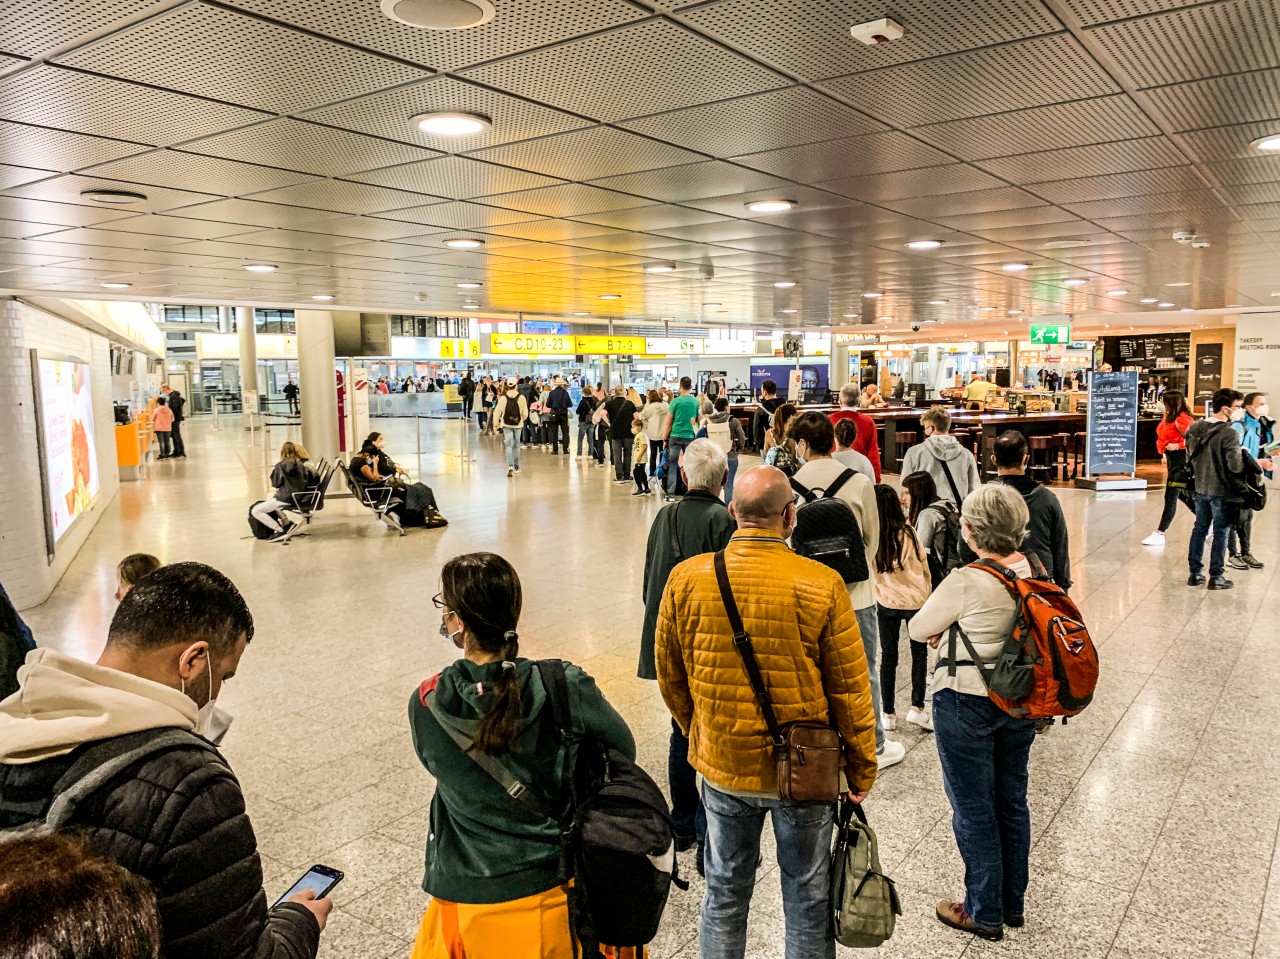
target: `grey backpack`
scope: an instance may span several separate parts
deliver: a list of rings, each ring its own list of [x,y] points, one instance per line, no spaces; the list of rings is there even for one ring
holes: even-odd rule
[[[843,798],[840,804],[838,828],[831,871],[831,895],[830,902],[832,927],[836,941],[849,948],[876,948],[892,937],[897,918],[902,913],[894,882],[881,871],[876,838],[868,824],[861,806]]]

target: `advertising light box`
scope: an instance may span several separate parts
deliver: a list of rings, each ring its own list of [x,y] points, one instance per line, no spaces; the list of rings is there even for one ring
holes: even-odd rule
[[[94,429],[92,394],[89,364],[41,358],[36,362],[39,387],[39,409],[46,490],[46,517],[52,545],[63,536],[78,516],[87,511],[99,492],[100,486]]]

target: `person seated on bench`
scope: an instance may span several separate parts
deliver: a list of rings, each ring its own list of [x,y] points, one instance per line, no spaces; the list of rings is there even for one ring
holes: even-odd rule
[[[375,431],[369,434],[364,442],[364,446],[371,444],[377,449],[377,470],[381,475],[395,479],[407,475],[407,470],[399,466],[385,451],[385,437],[382,433]]]
[[[297,524],[291,521],[281,522],[276,515],[285,510],[297,510],[293,494],[308,491],[318,480],[315,470],[308,463],[309,457],[304,447],[299,443],[287,441],[281,446],[280,459],[270,474],[270,481],[274,493],[251,509],[251,515],[260,522],[275,530],[269,541],[276,542],[284,539]]]
[[[448,525],[447,521],[440,513],[433,493],[429,486],[420,482],[405,482],[396,471],[394,464],[388,457],[385,462],[391,466],[384,472],[383,454],[373,439],[366,439],[359,454],[352,458],[350,466],[352,477],[362,490],[373,490],[377,500],[377,491],[387,489],[391,490],[388,511],[403,526],[435,528]]]

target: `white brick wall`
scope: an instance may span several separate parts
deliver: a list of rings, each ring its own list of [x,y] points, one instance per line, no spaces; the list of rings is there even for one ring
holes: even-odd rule
[[[116,463],[108,339],[45,312],[8,298],[0,300],[0,580],[19,610],[45,602],[119,489],[119,472]],[[52,564],[47,559],[30,353],[31,349],[90,362],[94,413],[94,426],[101,490],[91,509],[60,539]]]

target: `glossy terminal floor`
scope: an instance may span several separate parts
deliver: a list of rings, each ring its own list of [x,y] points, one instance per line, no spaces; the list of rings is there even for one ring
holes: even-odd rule
[[[635,679],[644,542],[658,503],[609,482],[609,473],[539,451],[522,451],[522,476],[507,480],[498,441],[471,436],[469,456],[457,422],[423,421],[421,475],[434,487],[451,527],[397,538],[350,500],[332,500],[307,537],[282,547],[248,539],[245,508],[265,490],[263,456],[234,422],[218,433],[199,420],[189,425],[188,460],[155,465],[141,482],[127,482],[49,602],[25,614],[41,642],[77,655],[96,657],[112,613],[115,563],[129,551],[152,551],[166,561],[197,559],[226,571],[245,593],[257,622],[257,637],[221,700],[236,717],[224,750],[244,785],[272,896],[315,861],[346,870],[320,955],[353,959],[407,956],[425,904],[420,884],[431,781],[413,754],[404,716],[411,690],[455,657],[430,604],[442,562],[461,551],[494,550],[513,561],[525,584],[522,653],[569,658],[590,671],[633,727],[644,766],[664,783],[669,721],[655,684]],[[933,900],[962,892],[961,873],[934,745],[911,728],[896,734],[910,750],[903,764],[884,773],[867,805],[886,869],[897,881],[905,912],[884,957],[1194,957],[1276,959],[1280,956],[1280,743],[1276,735],[1280,543],[1276,500],[1255,522],[1255,553],[1268,564],[1264,571],[1234,573],[1235,591],[1215,594],[1185,587],[1189,513],[1181,513],[1162,552],[1138,545],[1159,517],[1159,493],[1099,495],[1060,490],[1072,532],[1075,589],[1101,651],[1104,672],[1097,701],[1082,717],[1038,740],[1032,755],[1033,875],[1026,927],[990,944],[944,929],[932,917]],[[753,904],[749,956],[782,957],[782,915],[777,876],[767,853]],[[700,884],[674,893],[652,957],[695,957]],[[415,443],[411,421],[381,420],[393,456],[413,468]],[[276,428],[269,438],[273,450],[292,433]]]

